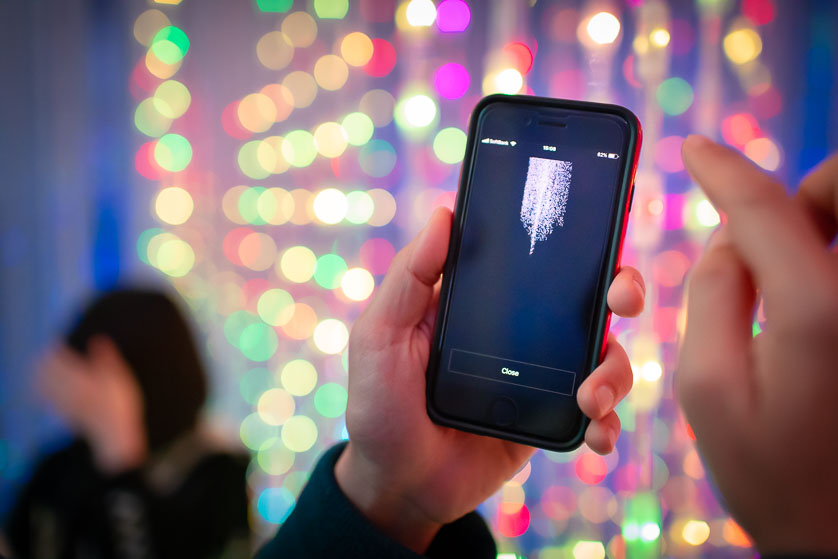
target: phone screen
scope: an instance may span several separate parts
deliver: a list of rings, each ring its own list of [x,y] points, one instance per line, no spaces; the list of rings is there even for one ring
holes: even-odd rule
[[[624,119],[612,114],[498,103],[487,106],[479,116],[474,143],[470,179],[463,212],[460,241],[453,270],[439,351],[434,400],[440,412],[455,419],[488,424],[551,439],[567,438],[581,420],[575,400],[576,390],[588,371],[596,313],[606,289],[604,267],[612,238],[630,131]]]

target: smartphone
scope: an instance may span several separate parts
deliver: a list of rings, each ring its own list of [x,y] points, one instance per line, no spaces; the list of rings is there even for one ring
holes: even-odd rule
[[[602,361],[610,318],[605,296],[618,267],[633,191],[634,174],[641,141],[640,121],[629,110],[614,105],[523,96],[495,95],[482,99],[472,114],[449,247],[441,285],[439,307],[427,373],[427,410],[432,420],[442,425],[556,451],[569,451],[581,445],[588,422],[576,403],[576,392],[587,375]]]

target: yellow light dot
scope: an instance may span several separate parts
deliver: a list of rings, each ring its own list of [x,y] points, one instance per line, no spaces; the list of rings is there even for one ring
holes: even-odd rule
[[[344,60],[335,55],[330,54],[322,56],[315,64],[314,69],[314,76],[317,83],[321,88],[332,91],[340,89],[346,83],[348,76],[348,68]]]
[[[190,105],[191,101],[191,96],[187,88],[180,82],[173,80],[168,80],[159,85],[155,91],[153,98],[154,106],[160,114],[172,119],[178,118],[184,114]]]
[[[340,50],[342,56],[348,65],[357,67],[364,66],[371,58],[373,54],[373,44],[370,38],[365,34],[361,32],[354,32],[349,34],[341,41]]]
[[[755,30],[748,28],[741,28],[733,31],[726,36],[723,41],[723,49],[730,60],[736,64],[744,64],[753,60],[762,52],[762,42],[760,36]]]
[[[168,64],[160,60],[150,48],[145,56],[145,63],[147,68],[151,74],[160,79],[168,79],[174,75],[181,67],[183,60],[182,58],[173,64]]]
[[[341,191],[333,188],[329,188],[318,193],[314,198],[313,207],[316,218],[326,224],[336,224],[343,220],[346,215],[348,205],[346,197]]]
[[[241,215],[238,204],[240,196],[250,188],[244,185],[238,185],[227,190],[222,199],[222,210],[224,214],[231,222],[242,225],[248,223]]]
[[[515,514],[523,507],[525,499],[525,493],[521,484],[514,482],[506,482],[501,489],[501,499],[500,510],[505,514]]]
[[[407,6],[405,15],[408,23],[414,27],[429,27],[434,23],[436,16],[436,8],[431,0],[411,0]]]
[[[295,108],[304,108],[310,106],[316,97],[317,93],[317,84],[313,76],[303,71],[294,71],[287,75],[282,81],[282,85],[288,88],[293,98]]]
[[[303,283],[309,281],[313,275],[317,259],[315,255],[309,248],[302,246],[295,246],[288,249],[283,253],[279,262],[279,269],[284,277],[295,283]]]
[[[166,274],[172,277],[183,277],[191,270],[195,262],[195,255],[191,246],[184,241],[178,238],[174,238],[163,241],[160,245],[155,258],[156,263],[156,267]]]
[[[280,136],[270,136],[258,143],[256,150],[256,160],[261,168],[273,174],[280,174],[288,170],[290,164],[282,153],[283,138]]]
[[[366,223],[370,218],[374,211],[374,203],[371,197],[365,191],[354,191],[347,194],[347,211],[345,219],[351,223],[358,224]]]
[[[291,43],[291,41],[282,31],[271,31],[260,38],[257,44],[256,49],[257,57],[261,64],[270,69],[276,70],[280,70],[286,67],[292,60],[294,53],[294,47]]]
[[[289,418],[284,424],[281,431],[281,439],[287,448],[295,452],[304,452],[308,450],[313,446],[317,439],[318,434],[317,427],[313,420],[306,416],[299,415]]]
[[[720,216],[711,203],[707,200],[701,200],[696,206],[696,217],[700,225],[707,227],[716,227],[720,222]]]
[[[294,47],[301,48],[310,46],[315,40],[317,33],[317,25],[314,19],[307,12],[299,11],[288,15],[283,21],[281,25],[281,30],[289,39]]]
[[[767,138],[756,138],[747,142],[744,148],[745,155],[765,170],[774,171],[780,166],[780,154],[779,149],[776,144]]]
[[[662,28],[658,28],[653,30],[650,34],[650,40],[652,44],[658,47],[664,47],[668,45],[670,41],[671,37],[669,31]]]
[[[375,285],[374,278],[370,272],[363,268],[351,268],[344,273],[341,279],[341,288],[344,294],[350,299],[356,301],[362,301],[367,299],[373,292]]]
[[[348,341],[349,333],[347,328],[340,320],[334,319],[327,319],[320,322],[314,330],[313,336],[315,345],[322,352],[328,354],[337,354],[342,352]]]
[[[397,207],[396,202],[392,195],[387,191],[383,189],[371,189],[366,193],[373,199],[374,209],[372,216],[366,221],[370,226],[380,227],[389,224],[395,215]]]
[[[259,399],[257,405],[257,411],[262,421],[269,425],[282,425],[294,414],[295,408],[295,403],[293,397],[287,391],[277,388],[266,390]]]
[[[308,394],[313,390],[317,383],[317,372],[314,366],[309,362],[303,359],[297,359],[287,363],[283,368],[280,374],[280,380],[284,388],[290,393],[296,396],[304,396]]]
[[[710,527],[705,521],[691,520],[684,525],[682,533],[683,539],[689,544],[695,546],[701,545],[703,543],[709,538],[710,532]]]
[[[257,455],[257,461],[262,469],[270,475],[281,475],[290,470],[294,463],[295,453],[286,448],[277,437],[272,437],[260,446]]]
[[[604,559],[605,555],[605,549],[602,543],[598,541],[586,541],[582,540],[575,544],[572,551],[574,559]]]
[[[238,105],[237,113],[239,120],[243,127],[252,132],[263,132],[269,129],[275,121],[276,115],[276,109],[270,97],[260,93],[254,93],[246,96]]]
[[[290,338],[296,340],[303,340],[309,338],[317,324],[317,316],[315,311],[310,306],[303,303],[295,303],[294,314],[291,321],[282,327],[283,333]]]
[[[292,319],[294,308],[294,301],[291,295],[287,291],[276,288],[267,290],[261,294],[257,302],[257,312],[259,316],[264,322],[273,326],[282,326],[288,323]]]
[[[155,210],[159,218],[165,222],[174,225],[178,225],[187,221],[193,212],[194,204],[191,195],[185,189],[178,187],[168,187],[160,191],[157,196],[155,202]]]
[[[149,46],[153,38],[159,30],[170,25],[170,20],[164,13],[156,9],[151,9],[142,13],[135,21],[133,31],[135,39],[141,44],[145,46]]]
[[[650,44],[646,36],[637,35],[633,41],[632,45],[635,52],[640,55],[645,54],[649,51]]]
[[[640,368],[640,376],[645,380],[651,382],[658,381],[662,376],[663,371],[660,363],[656,361],[646,361]]]
[[[348,141],[347,133],[341,125],[335,122],[326,122],[317,127],[314,133],[314,143],[318,152],[325,157],[332,158],[340,156],[345,151]]]
[[[586,27],[587,33],[593,42],[601,45],[613,43],[619,34],[620,30],[620,23],[617,17],[608,12],[600,12],[591,17]]]
[[[262,219],[267,223],[274,225],[281,225],[287,222],[293,214],[294,210],[294,202],[293,198],[289,192],[279,187],[273,187],[265,190],[259,197],[257,201],[257,212]]]

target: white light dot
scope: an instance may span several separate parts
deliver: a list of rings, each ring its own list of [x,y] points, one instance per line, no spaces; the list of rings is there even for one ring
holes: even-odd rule
[[[700,225],[707,227],[716,227],[720,222],[720,216],[713,206],[708,200],[703,200],[697,204],[695,212],[696,212],[696,217]]]
[[[657,381],[661,378],[663,373],[661,364],[656,361],[648,361],[642,365],[640,369],[640,376],[645,380],[651,382]]]
[[[357,301],[362,301],[368,298],[372,293],[374,289],[374,279],[371,273],[363,268],[353,268],[346,271],[342,277],[341,282],[341,289],[348,298]]]
[[[406,17],[409,24],[415,27],[429,27],[434,23],[436,16],[436,8],[431,0],[411,0],[408,5],[406,11]]]
[[[523,86],[523,77],[519,71],[513,68],[507,68],[498,73],[495,79],[496,88],[498,92],[506,94],[514,94],[519,92]]]
[[[603,45],[613,43],[619,34],[620,30],[620,23],[616,16],[608,12],[600,12],[591,17],[587,27],[588,34],[595,43]]]
[[[406,121],[411,125],[417,127],[424,127],[430,124],[434,119],[436,115],[436,104],[428,95],[420,94],[407,99],[404,104],[404,113]]]
[[[329,188],[322,191],[316,195],[313,204],[313,209],[316,217],[325,224],[335,224],[343,220],[346,215],[348,205],[346,197],[341,191],[333,188]]]
[[[344,349],[348,341],[349,333],[345,325],[340,321],[336,319],[327,319],[320,322],[315,329],[313,335],[314,342],[317,348],[324,353],[331,354],[338,354]]]

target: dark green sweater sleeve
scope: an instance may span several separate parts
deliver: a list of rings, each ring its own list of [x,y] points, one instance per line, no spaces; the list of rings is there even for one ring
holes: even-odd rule
[[[450,557],[495,559],[497,553],[494,541],[483,519],[474,511],[441,529],[424,555],[418,555],[382,533],[366,519],[341,491],[334,476],[334,467],[345,446],[343,442],[331,448],[319,460],[294,509],[273,538],[257,554],[257,559],[304,557],[312,559],[341,557],[346,558],[370,558],[417,559],[423,557],[438,559]]]

